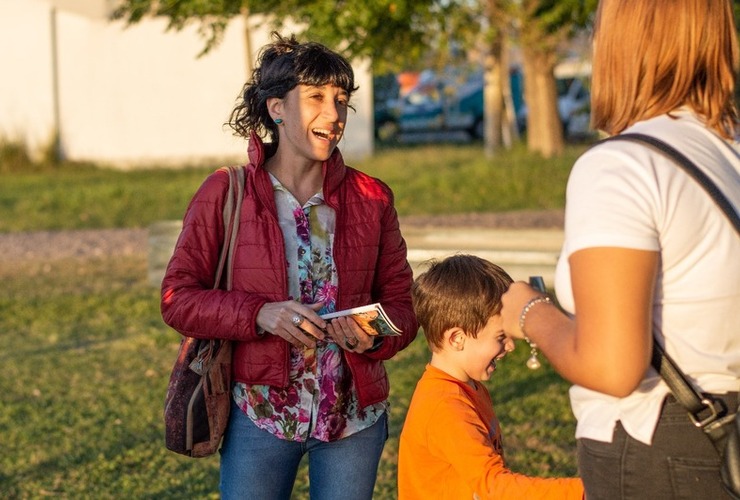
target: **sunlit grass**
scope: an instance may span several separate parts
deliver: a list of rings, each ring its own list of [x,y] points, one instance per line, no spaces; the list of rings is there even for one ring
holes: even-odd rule
[[[503,151],[492,159],[484,158],[481,144],[463,144],[421,145],[379,150],[372,158],[351,162],[353,166],[385,181],[394,191],[397,210],[401,215],[424,214],[438,214],[560,208],[564,205],[564,193],[567,176],[575,159],[585,146],[569,146],[563,157],[547,160],[528,153],[522,144],[509,151]],[[177,170],[157,168],[128,171],[100,169],[87,165],[61,165],[53,168],[4,171],[0,167],[0,232],[58,229],[145,227],[158,220],[180,219],[192,195],[208,174],[220,166],[193,167]]]
[[[169,373],[177,351],[179,336],[161,322],[158,290],[148,284],[146,258],[139,256],[87,260],[69,259],[44,262],[10,262],[0,259],[0,395],[0,433],[4,447],[0,459],[0,498],[218,498],[218,458],[187,459],[164,450],[162,408]],[[180,219],[194,191],[217,165],[175,170],[156,168],[126,172],[69,164],[27,167],[28,158],[0,147],[0,201],[0,232],[64,229],[146,227],[157,220]],[[387,182],[394,190],[400,215],[562,208],[566,178],[575,157],[586,146],[571,146],[562,158],[547,161],[527,153],[521,146],[489,160],[483,157],[481,144],[457,145],[446,144],[379,150],[373,158],[351,164]],[[575,475],[574,422],[567,400],[567,384],[547,365],[535,373],[524,367],[528,351],[521,346],[502,362],[489,385],[503,429],[506,457],[511,468],[519,472],[547,476]],[[413,390],[429,356],[422,335],[414,343],[386,364],[391,380],[390,434],[380,466],[375,498],[395,499],[398,438]],[[299,474],[294,498],[308,498],[305,466]]]
[[[218,498],[218,458],[188,459],[165,451],[163,440],[162,405],[169,372],[177,351],[179,336],[161,322],[158,290],[147,284],[146,262],[140,257],[81,261],[73,259],[43,263],[0,263],[0,280],[11,285],[0,289],[0,367],[0,433],[3,437],[4,453],[0,455],[0,498],[36,498],[50,496],[68,498]],[[567,400],[567,385],[547,366],[533,373],[524,366],[528,350],[521,346],[502,362],[489,385],[503,429],[507,461],[515,471],[546,476],[575,475],[574,423]],[[390,432],[379,471],[375,499],[395,499],[398,438],[413,389],[429,357],[422,335],[386,365],[392,382]],[[307,499],[306,468],[300,472],[294,498]]]

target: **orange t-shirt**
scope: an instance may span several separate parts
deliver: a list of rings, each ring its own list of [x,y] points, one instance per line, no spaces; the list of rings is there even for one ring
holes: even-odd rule
[[[577,478],[537,478],[511,472],[504,464],[500,427],[487,389],[480,382],[475,389],[429,364],[415,389],[400,438],[398,473],[398,486],[399,500],[430,499],[510,499],[514,500],[563,499],[582,499],[584,494],[582,482]]]

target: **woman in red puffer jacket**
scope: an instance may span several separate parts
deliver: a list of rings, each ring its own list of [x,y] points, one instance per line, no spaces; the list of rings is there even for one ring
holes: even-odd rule
[[[344,58],[317,43],[302,43],[274,34],[274,42],[265,47],[230,121],[237,134],[249,139],[249,158],[237,240],[232,263],[232,290],[213,290],[214,275],[224,237],[223,207],[229,185],[228,174],[220,170],[208,177],[193,198],[185,214],[182,232],[163,280],[161,305],[164,321],[185,336],[234,340],[234,402],[221,453],[221,493],[223,498],[289,498],[302,454],[308,453],[311,497],[371,499],[380,455],[386,439],[389,385],[383,363],[414,340],[418,327],[411,304],[412,271],[406,259],[406,245],[400,233],[392,192],[384,183],[345,165],[337,145],[343,134],[352,93],[356,90],[352,68]],[[321,319],[320,314],[379,302],[403,335],[395,337],[374,337],[366,334],[351,318]]]

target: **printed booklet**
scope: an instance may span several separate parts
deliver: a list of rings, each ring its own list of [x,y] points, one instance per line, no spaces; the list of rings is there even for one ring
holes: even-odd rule
[[[368,335],[377,336],[400,336],[402,331],[395,326],[385,312],[380,303],[376,303],[368,305],[320,315],[326,320],[343,316],[351,316],[357,323]]]

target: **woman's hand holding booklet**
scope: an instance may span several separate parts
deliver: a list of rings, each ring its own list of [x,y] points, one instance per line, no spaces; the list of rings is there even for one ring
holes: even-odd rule
[[[346,316],[352,317],[357,324],[369,335],[374,336],[399,336],[403,332],[395,326],[385,312],[380,303],[374,303],[368,305],[320,315],[322,319],[329,320],[339,317]]]

